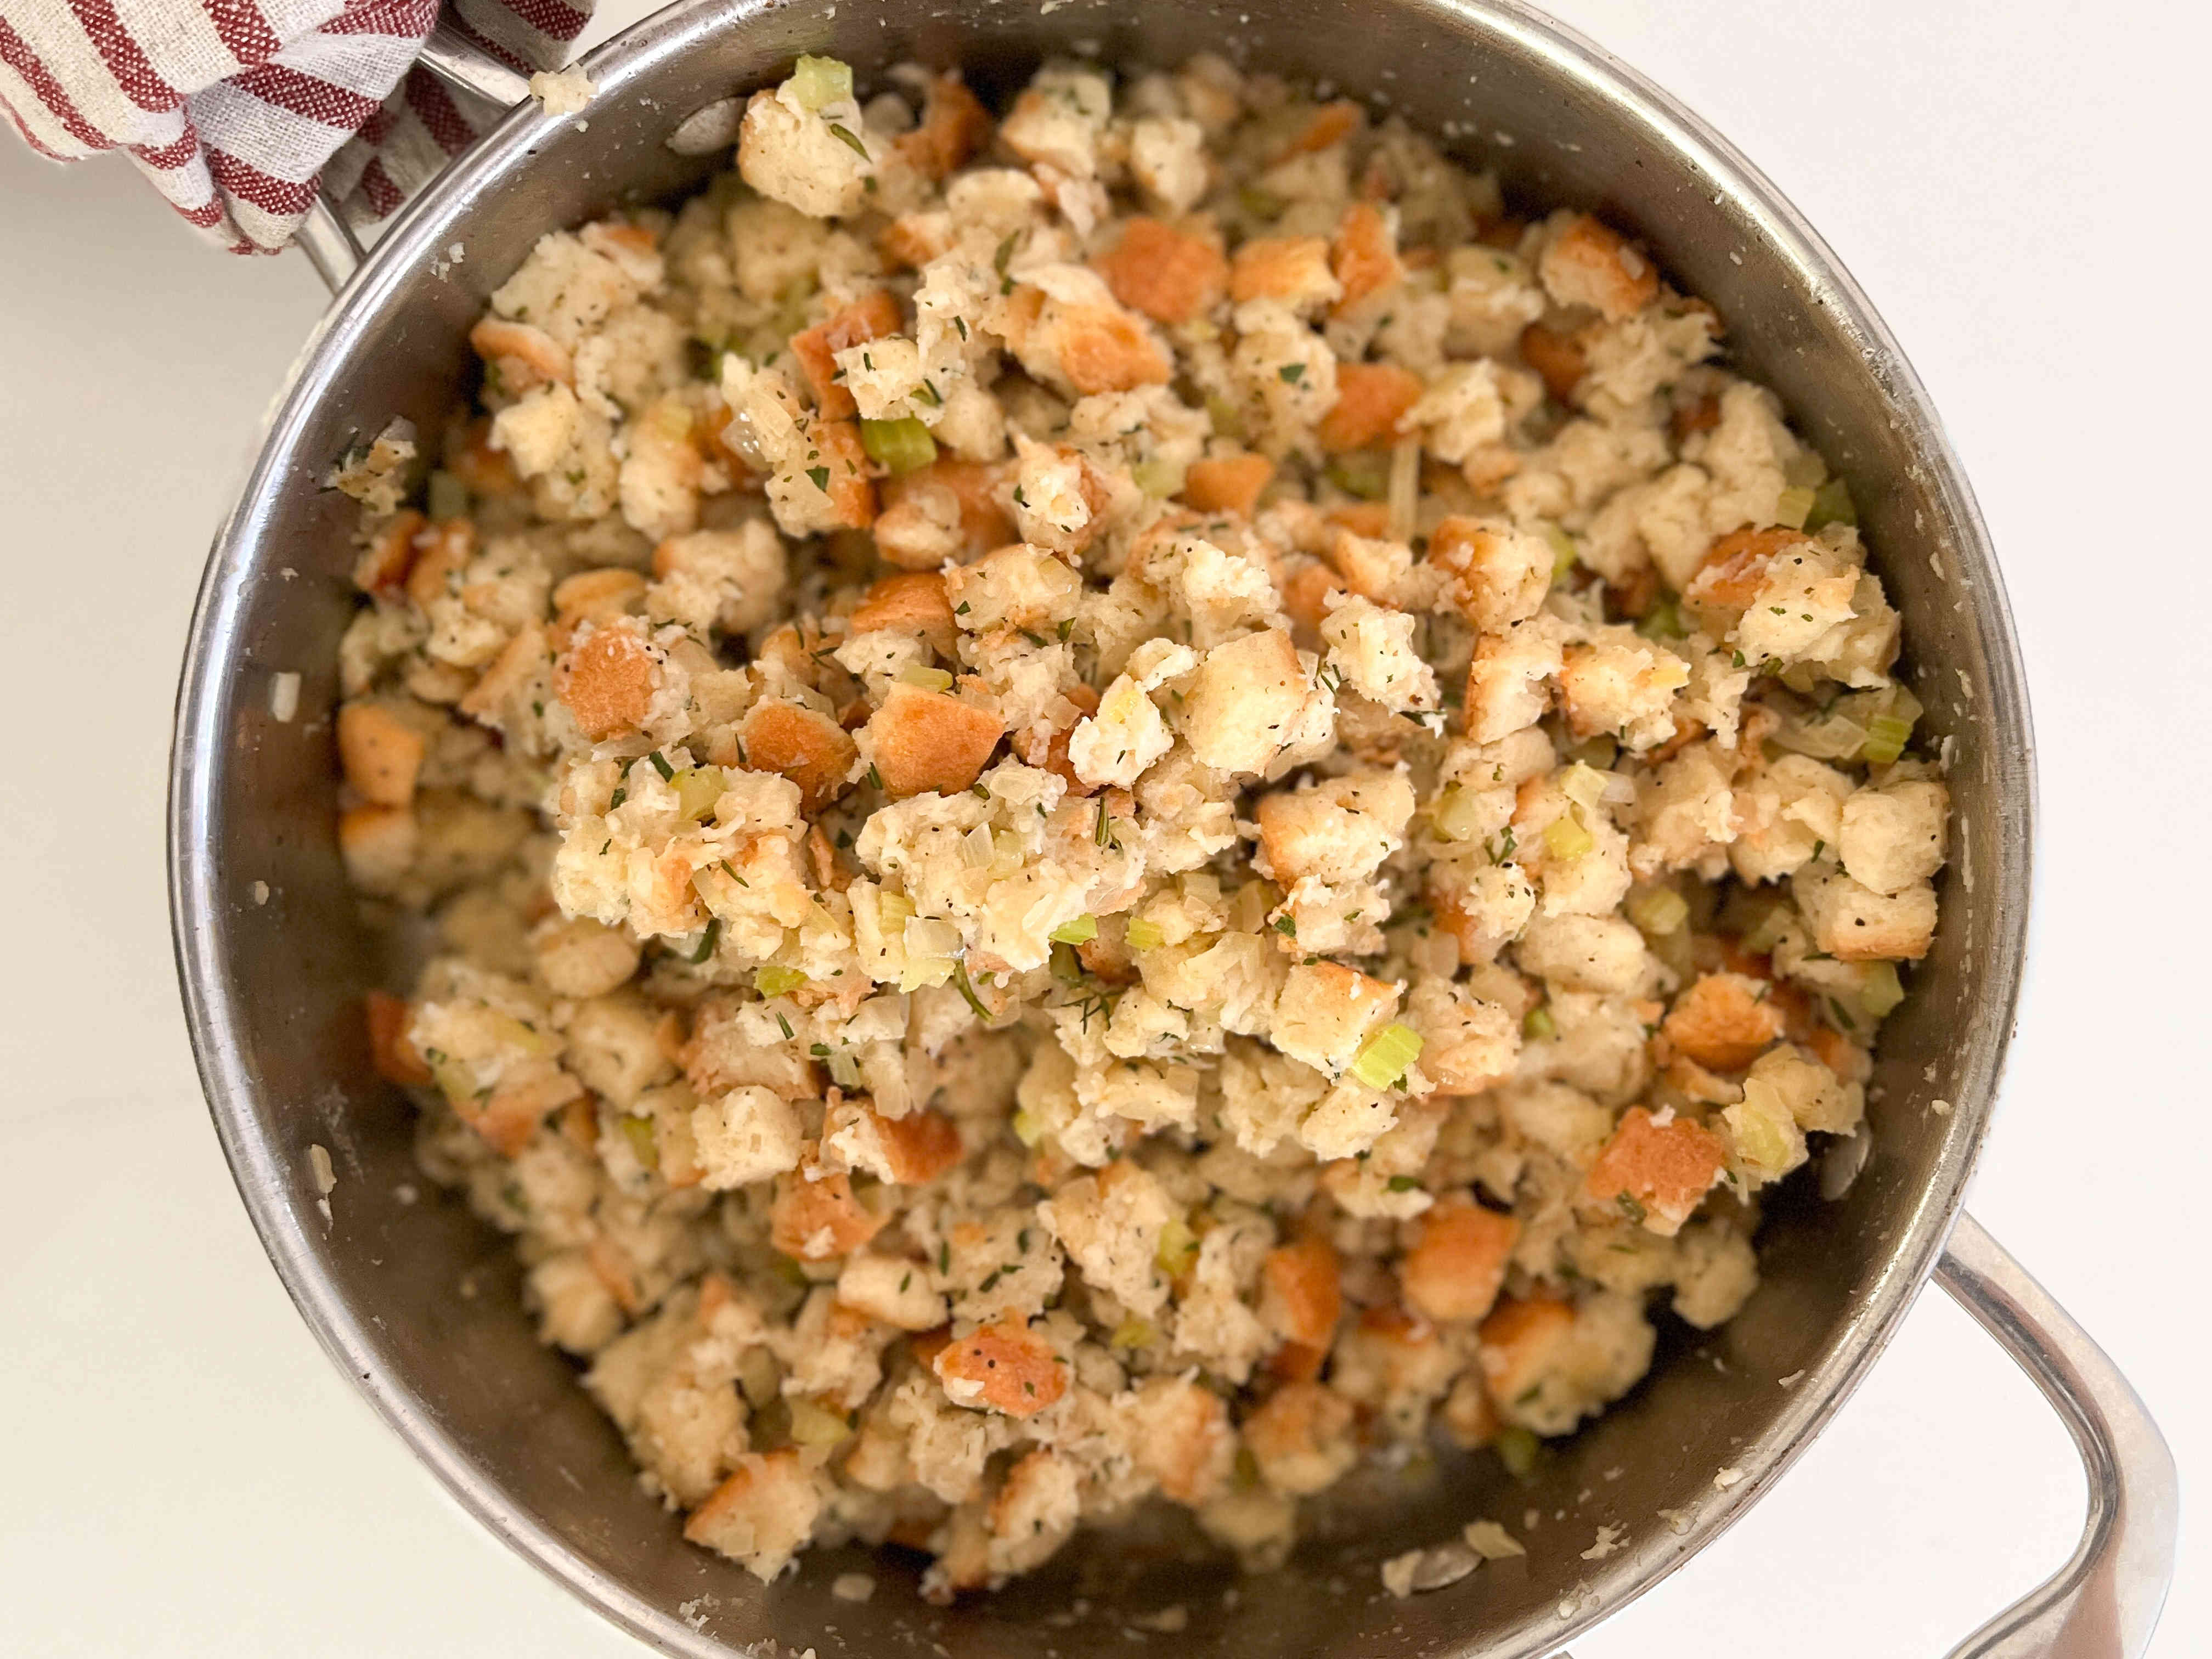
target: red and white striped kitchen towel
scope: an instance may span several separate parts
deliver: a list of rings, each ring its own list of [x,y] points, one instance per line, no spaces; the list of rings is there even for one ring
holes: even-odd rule
[[[439,0],[0,0],[0,105],[38,152],[63,161],[120,147],[186,220],[237,253],[275,252],[285,246],[320,190],[356,225],[380,220],[486,125],[494,111],[466,107],[414,60],[440,15]],[[589,15],[592,0],[451,0],[450,21],[478,46],[522,72],[561,68]]]

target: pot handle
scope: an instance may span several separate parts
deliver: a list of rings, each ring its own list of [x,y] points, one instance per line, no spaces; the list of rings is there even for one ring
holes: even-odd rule
[[[418,61],[450,88],[496,109],[510,109],[524,101],[531,93],[527,78],[463,37],[442,15],[421,51]],[[358,237],[328,199],[319,193],[296,231],[294,239],[335,296],[367,257]]]
[[[1960,1215],[1935,1273],[1942,1285],[2028,1373],[2064,1422],[2082,1459],[2087,1482],[2087,1514],[2083,1534],[2071,1558],[2057,1573],[1952,1650],[1948,1659],[2141,1659],[2148,1646],[2174,1573],[2179,1518],[2178,1472],[2166,1443],[2137,1395],[2113,1363],[2038,1282],[1970,1216]]]

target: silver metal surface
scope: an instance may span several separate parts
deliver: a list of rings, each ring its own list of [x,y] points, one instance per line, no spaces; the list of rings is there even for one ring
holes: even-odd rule
[[[773,1649],[989,1659],[1127,1654],[1128,1615],[1180,1603],[1189,1620],[1177,1650],[1252,1659],[1306,1655],[1534,1659],[1644,1590],[1754,1504],[1830,1416],[1893,1334],[1950,1233],[1993,1103],[2022,968],[2034,793],[2029,714],[2003,589],[1972,496],[1920,385],[1865,299],[1796,212],[1735,151],[1665,94],[1535,11],[1507,0],[1197,0],[1173,8],[1087,0],[1048,8],[857,0],[691,0],[653,17],[585,61],[599,89],[586,124],[518,108],[393,222],[301,361],[240,501],[215,544],[185,665],[171,783],[172,908],[189,1022],[218,1132],[271,1260],[318,1338],[451,1492],[500,1536],[617,1622],[669,1652],[705,1656]],[[465,336],[489,295],[545,229],[693,187],[724,158],[678,155],[665,139],[690,112],[779,72],[799,50],[846,58],[864,81],[903,58],[962,66],[988,93],[1055,53],[1164,64],[1207,49],[1367,96],[1501,171],[1511,193],[1595,206],[1644,235],[1680,284],[1720,308],[1735,363],[1772,386],[1850,483],[1880,571],[1901,611],[1928,729],[1946,740],[1958,817],[1937,944],[1883,1036],[1868,1165],[1835,1204],[1793,1186],[1761,1234],[1764,1285],[1739,1318],[1710,1336],[1674,1332],[1647,1382],[1519,1485],[1480,1455],[1330,1504],[1288,1569],[1224,1601],[1234,1574],[1170,1529],[1140,1529],[1075,1549],[1003,1594],[941,1610],[919,1601],[912,1562],[828,1550],[773,1587],[681,1542],[675,1520],[640,1491],[620,1441],[520,1311],[511,1251],[453,1200],[416,1189],[407,1107],[368,1067],[358,998],[389,971],[347,888],[334,850],[335,773],[327,717],[279,725],[267,717],[269,675],[300,672],[306,712],[333,706],[336,642],[352,612],[349,501],[320,487],[336,455],[398,416],[434,434],[471,362]],[[1528,1556],[1407,1602],[1382,1595],[1376,1565],[1480,1514],[1514,1519],[1538,1510]],[[829,1595],[835,1575],[866,1565],[881,1585],[865,1607]],[[339,1179],[322,1219],[307,1149],[328,1146]],[[1580,1556],[1599,1524],[1622,1527],[1620,1550],[1595,1565]]]
[[[2175,1569],[2179,1504],[2178,1473],[2171,1452],[2139,1397],[2107,1356],[2032,1277],[1969,1216],[1961,1216],[1936,1271],[1939,1283],[2021,1364],[2063,1419],[2083,1459],[2089,1497],[2084,1533],[2072,1557],[2055,1576],[1954,1650],[1950,1659],[2136,1659],[2146,1651]]]
[[[367,255],[353,231],[326,198],[318,195],[295,234],[295,242],[313,266],[335,298]]]

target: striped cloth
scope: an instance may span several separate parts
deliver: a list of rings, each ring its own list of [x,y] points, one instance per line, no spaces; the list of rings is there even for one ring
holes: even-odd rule
[[[0,106],[34,150],[61,161],[121,148],[185,220],[236,253],[273,252],[285,246],[319,191],[358,227],[385,217],[488,125],[498,111],[459,100],[414,59],[440,15],[439,0],[0,0]],[[588,17],[592,0],[452,0],[447,21],[474,44],[522,73],[562,67]]]

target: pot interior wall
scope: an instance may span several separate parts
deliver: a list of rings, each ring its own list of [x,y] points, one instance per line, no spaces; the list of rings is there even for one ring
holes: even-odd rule
[[[1973,516],[1901,368],[1858,331],[1851,302],[1805,266],[1777,209],[1746,200],[1670,139],[1667,117],[1627,110],[1528,15],[1417,3],[1246,0],[1218,6],[842,4],[689,6],[662,14],[597,63],[602,93],[585,124],[537,116],[501,131],[468,187],[404,222],[314,355],[287,406],[204,604],[204,688],[179,727],[178,860],[204,865],[209,903],[185,919],[185,953],[220,965],[203,991],[237,1052],[219,1121],[271,1249],[323,1335],[450,1481],[500,1493],[501,1528],[545,1559],[550,1539],[574,1557],[564,1574],[641,1632],[672,1648],[778,1638],[821,1653],[1116,1656],[1132,1651],[1127,1616],[1182,1604],[1188,1629],[1137,1643],[1243,1656],[1542,1653],[1663,1571],[1741,1508],[1832,1406],[1908,1299],[1956,1202],[1990,1101],[2017,974],[2019,894],[2025,892],[2027,744],[1997,588]],[[1852,485],[1881,573],[1903,612],[1929,728],[1949,737],[1960,812],[1939,945],[1885,1036],[1870,1162],[1839,1203],[1799,1190],[1777,1207],[1764,1237],[1765,1285],[1742,1316],[1708,1340],[1680,1330],[1637,1395],[1516,1485],[1486,1455],[1421,1466],[1340,1504],[1286,1571],[1244,1583],[1169,1528],[1071,1547],[1046,1573],[1002,1595],[936,1610],[915,1598],[913,1562],[830,1551],[771,1588],[679,1541],[676,1520],[639,1491],[618,1439],[521,1314],[506,1245],[416,1172],[406,1105],[370,1073],[357,1008],[382,968],[333,854],[335,645],[350,614],[350,501],[319,486],[333,456],[398,414],[430,433],[470,367],[465,331],[539,233],[627,202],[680,194],[726,158],[680,159],[661,142],[687,112],[768,76],[801,49],[846,57],[866,76],[904,58],[967,67],[978,83],[1001,88],[1051,53],[1162,64],[1209,49],[1365,96],[1502,170],[1525,200],[1596,206],[1648,239],[1677,283],[1719,307],[1735,362],[1772,386]],[[1525,1536],[1530,1555],[1408,1602],[1382,1595],[1375,1564],[1486,1515]],[[301,720],[271,721],[267,680],[287,670],[305,677]],[[338,1173],[327,1224],[316,1213],[308,1146],[328,1146]],[[882,1582],[866,1607],[830,1598],[835,1576],[863,1566]],[[1583,1560],[1601,1524],[1623,1528],[1619,1553]],[[459,240],[466,257],[438,270],[431,258]]]

